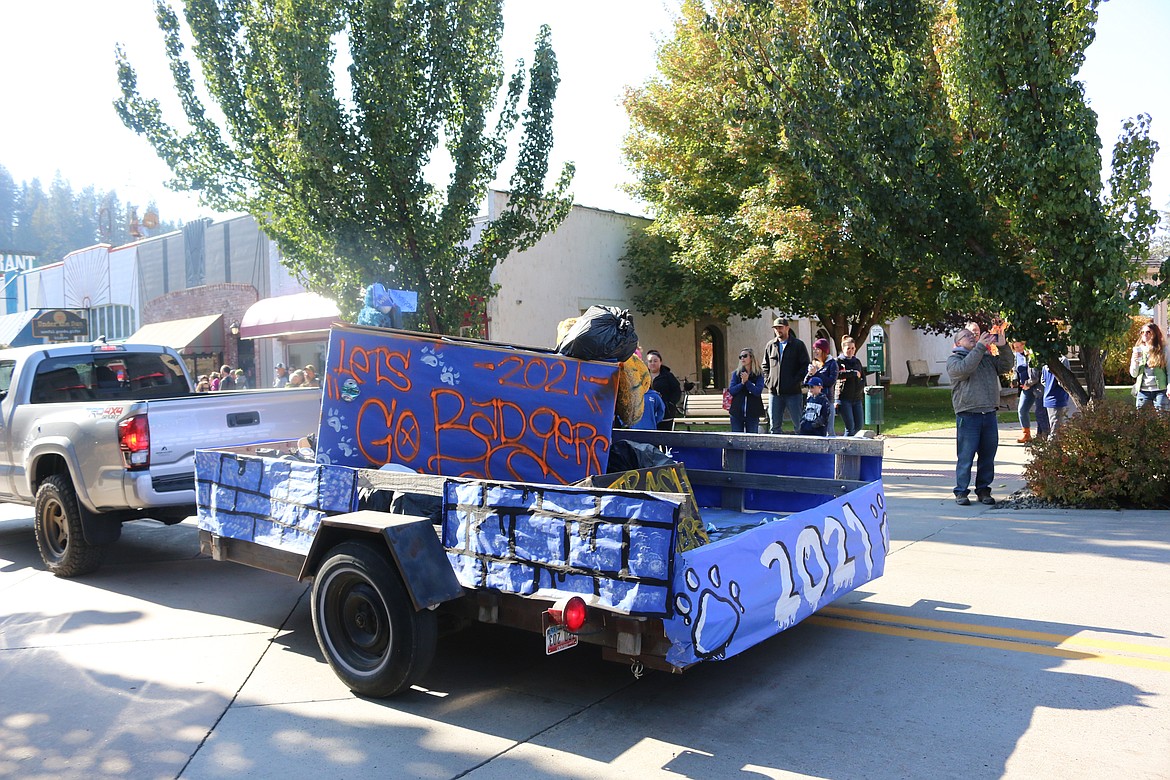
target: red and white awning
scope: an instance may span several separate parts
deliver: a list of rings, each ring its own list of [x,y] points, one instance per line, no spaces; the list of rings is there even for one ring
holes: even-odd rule
[[[340,312],[335,303],[315,293],[306,292],[297,294],[273,297],[258,301],[245,312],[240,324],[240,338],[249,339],[284,336],[327,331],[333,323],[340,320]]]

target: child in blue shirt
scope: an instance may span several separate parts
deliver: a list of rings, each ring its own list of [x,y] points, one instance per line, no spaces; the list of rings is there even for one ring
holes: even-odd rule
[[[815,376],[808,379],[806,383],[809,389],[809,394],[806,399],[799,431],[801,435],[826,436],[830,410],[829,400],[823,395],[823,383],[821,379]]]

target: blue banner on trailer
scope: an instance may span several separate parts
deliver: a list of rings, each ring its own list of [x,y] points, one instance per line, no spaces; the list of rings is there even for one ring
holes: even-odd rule
[[[678,555],[675,561],[672,587],[674,616],[663,624],[672,645],[665,660],[680,668],[702,660],[722,659],[733,656],[786,629],[864,583],[881,576],[889,546],[885,501],[880,480],[826,503],[770,522],[764,512],[754,515],[764,523]],[[704,519],[717,526],[722,515],[742,524],[745,514],[704,509]]]
[[[330,334],[317,453],[318,462],[367,468],[396,462],[421,473],[481,479],[566,484],[606,471],[619,373],[617,364],[579,360],[546,351],[382,329],[336,326]]]

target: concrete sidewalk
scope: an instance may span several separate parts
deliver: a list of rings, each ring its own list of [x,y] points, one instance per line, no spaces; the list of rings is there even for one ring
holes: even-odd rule
[[[1170,513],[1002,509],[953,503],[954,430],[885,439],[884,481],[891,540],[886,573],[803,623],[730,660],[702,664],[683,675],[650,674],[638,679],[585,646],[550,658],[530,635],[482,625],[444,639],[421,688],[385,702],[356,698],[333,676],[316,647],[303,582],[199,556],[194,524],[131,523],[103,569],[89,577],[63,581],[44,572],[37,557],[29,509],[0,504],[0,777],[117,778],[319,777],[544,778],[809,776],[891,778],[1170,777]],[[1017,426],[1003,424],[994,494],[1002,499],[1024,485],[1020,474],[1027,457]]]

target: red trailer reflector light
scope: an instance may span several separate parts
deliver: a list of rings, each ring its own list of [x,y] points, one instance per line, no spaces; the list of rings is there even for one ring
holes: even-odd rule
[[[548,611],[551,620],[571,632],[578,632],[586,621],[587,613],[587,607],[585,601],[580,596],[572,596],[559,599]]]

